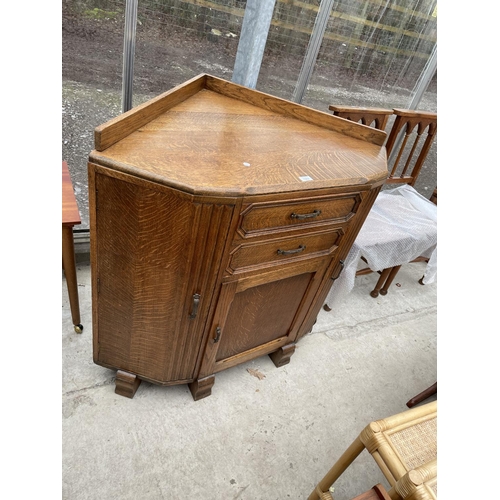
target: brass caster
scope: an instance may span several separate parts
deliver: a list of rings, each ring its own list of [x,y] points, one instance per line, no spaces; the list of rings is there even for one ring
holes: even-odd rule
[[[330,312],[332,309],[326,304],[324,304],[323,309],[328,312]]]
[[[382,290],[384,289],[380,290],[380,294],[384,296],[387,295],[387,290]]]
[[[370,293],[371,297],[376,298],[378,297],[379,293],[376,291],[371,291]]]
[[[83,330],[83,326],[80,324],[76,325],[74,325],[75,332],[79,334],[82,333]]]

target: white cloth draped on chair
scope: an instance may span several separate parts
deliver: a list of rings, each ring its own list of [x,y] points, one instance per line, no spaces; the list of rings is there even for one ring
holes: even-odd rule
[[[332,309],[350,293],[354,286],[357,269],[368,266],[372,271],[379,271],[396,266],[406,264],[419,257],[428,257],[429,259],[422,282],[428,284],[435,281],[437,274],[437,206],[421,195],[410,185],[403,185],[394,189],[381,191],[378,196],[346,259],[343,272],[333,284],[325,303]],[[366,264],[360,258],[366,259]]]

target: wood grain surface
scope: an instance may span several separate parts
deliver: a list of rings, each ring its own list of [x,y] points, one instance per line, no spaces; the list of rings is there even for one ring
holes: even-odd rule
[[[99,151],[93,151],[90,156],[91,160],[120,171],[146,177],[193,194],[234,195],[293,191],[337,186],[360,185],[386,179],[386,151],[378,143],[386,134],[377,130],[217,79],[206,76],[183,86],[177,91],[129,115],[118,118],[99,128]],[[126,135],[124,121],[128,124]],[[103,136],[113,136],[108,141]]]
[[[235,295],[224,329],[229,334],[223,335],[217,353],[217,361],[233,356],[282,337],[288,336],[290,332],[292,323],[313,275],[308,273],[268,283],[248,289]]]
[[[210,295],[205,288],[214,286],[213,265],[218,265],[221,244],[214,244],[213,238],[217,236],[220,224],[227,224],[231,217],[226,206],[204,215],[201,207],[174,195],[167,197],[162,192],[152,188],[148,189],[103,175],[98,175],[96,181],[98,207],[96,221],[99,259],[96,265],[98,277],[98,361],[105,365],[125,369],[149,379],[164,381],[192,379],[201,340],[202,329],[193,325],[193,321],[183,321],[189,314],[193,303],[185,298],[201,293],[204,309]],[[197,222],[204,219],[206,230],[201,233],[201,239],[208,244],[201,246],[196,244]],[[215,261],[211,258],[215,254]]]
[[[302,229],[306,227],[321,225],[325,223],[339,222],[347,222],[354,214],[360,202],[359,193],[353,193],[348,195],[320,197],[316,198],[299,199],[293,202],[280,202],[255,203],[247,206],[242,214],[238,230],[242,237],[257,236],[269,230],[276,231],[294,228]]]
[[[314,124],[327,129],[340,132],[344,135],[360,139],[381,146],[385,140],[385,133],[366,126],[357,124],[353,126],[352,122],[345,120],[300,104],[270,95],[244,86],[238,85],[210,75],[205,75],[205,82],[206,88],[220,93],[224,95],[244,101],[279,114]]]
[[[236,246],[231,255],[231,259],[229,265],[230,269],[235,272],[256,266],[263,268],[270,265],[280,265],[290,262],[332,253],[338,246],[342,233],[341,229],[336,228],[296,237],[279,238],[262,242],[243,243]]]
[[[188,383],[195,401],[211,394],[215,373],[268,353],[278,368],[290,361],[297,339],[309,331],[329,289],[332,275],[339,272],[355,237],[387,175],[385,133],[207,75],[201,75],[96,128],[96,148],[89,157],[89,201],[91,232],[94,362],[120,371],[117,390],[131,398],[140,379],[163,385]]]

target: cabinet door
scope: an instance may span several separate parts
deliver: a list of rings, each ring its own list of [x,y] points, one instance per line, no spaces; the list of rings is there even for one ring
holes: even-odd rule
[[[268,354],[295,341],[301,324],[305,317],[332,258],[322,258],[234,281],[228,281],[222,285],[217,308],[211,327],[203,364],[199,379],[264,354]]]
[[[179,383],[193,378],[199,354],[202,336],[224,242],[216,238],[220,228],[228,225],[233,207],[196,204],[190,198],[151,183],[128,182],[98,173],[95,181],[97,201],[94,230],[95,246],[94,264],[97,283],[95,314],[94,361],[99,364],[129,372],[156,383]]]

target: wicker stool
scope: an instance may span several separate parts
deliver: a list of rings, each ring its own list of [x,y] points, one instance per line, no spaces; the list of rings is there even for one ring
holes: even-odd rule
[[[437,498],[437,400],[425,405],[419,406],[393,416],[370,423],[361,433],[338,460],[309,496],[309,500],[325,500],[333,498],[329,492],[332,485],[342,474],[365,448],[369,451],[391,486],[389,494],[392,499],[416,500]]]

